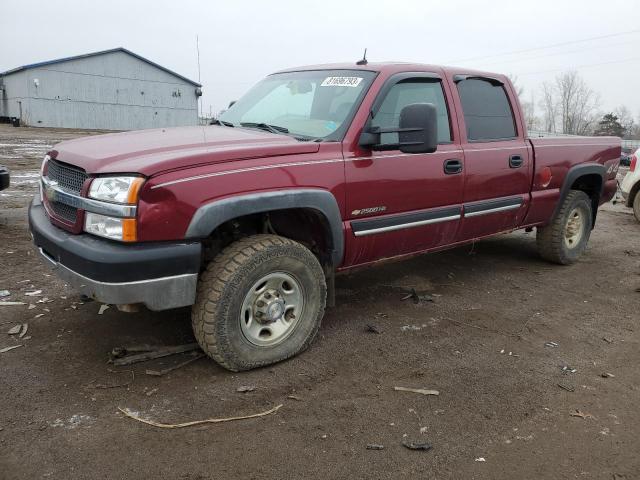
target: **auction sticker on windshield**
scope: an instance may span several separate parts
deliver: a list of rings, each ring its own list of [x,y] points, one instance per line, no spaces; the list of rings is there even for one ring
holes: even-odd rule
[[[361,82],[364,79],[360,77],[328,77],[322,82],[321,86],[351,87],[357,87]]]

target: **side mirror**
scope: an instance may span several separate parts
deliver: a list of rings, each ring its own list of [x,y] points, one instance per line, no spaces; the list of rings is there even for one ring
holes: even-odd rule
[[[399,148],[402,153],[432,153],[436,151],[437,147],[437,112],[434,104],[423,103],[409,104],[401,110],[399,124]]]
[[[399,150],[404,153],[434,153],[437,148],[437,112],[434,104],[420,103],[406,105],[400,112],[399,126],[390,128],[374,127],[365,128],[360,137],[359,145],[374,150]],[[398,144],[380,144],[380,136],[384,133],[398,133]]]

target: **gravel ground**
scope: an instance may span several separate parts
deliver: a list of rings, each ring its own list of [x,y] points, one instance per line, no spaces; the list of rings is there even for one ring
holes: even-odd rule
[[[111,307],[100,316],[96,302],[85,303],[50,272],[31,247],[26,220],[26,205],[36,190],[36,177],[42,155],[56,141],[89,133],[0,126],[0,162],[12,168],[12,187],[0,196],[0,289],[12,293],[4,301],[23,301],[26,305],[0,307],[0,348],[23,345],[0,356],[0,477],[4,479],[169,478],[173,479],[290,478],[640,479],[640,414],[638,410],[640,375],[640,227],[628,210],[617,204],[603,207],[585,257],[574,266],[560,267],[543,262],[536,254],[534,234],[513,233],[454,250],[384,265],[337,278],[337,308],[329,309],[317,340],[309,351],[292,360],[264,369],[234,375],[203,358],[162,377],[146,376],[145,369],[165,368],[190,358],[188,353],[122,368],[107,364],[108,354],[114,347],[138,344],[176,345],[193,341],[188,311],[122,313]],[[117,407],[127,408],[152,421],[174,422],[252,414],[283,404],[276,413],[250,420],[170,430],[158,429],[125,417]],[[395,386],[439,390],[440,396],[426,396],[393,390]],[[403,440],[432,444],[430,451],[411,451],[402,445]],[[21,322],[29,325],[22,340],[5,333]],[[418,304],[402,299],[411,287],[424,297]],[[367,444],[384,445],[383,450],[367,450]],[[248,393],[237,392],[240,386],[256,387]]]

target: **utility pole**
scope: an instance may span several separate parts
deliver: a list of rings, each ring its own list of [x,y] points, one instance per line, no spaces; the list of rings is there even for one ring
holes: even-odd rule
[[[199,42],[199,38],[197,34],[196,37],[196,42],[197,56],[198,78],[198,83],[201,84],[201,76],[200,59]],[[199,117],[201,120],[202,116],[202,106],[203,104],[202,99],[202,95],[198,98],[199,106]]]

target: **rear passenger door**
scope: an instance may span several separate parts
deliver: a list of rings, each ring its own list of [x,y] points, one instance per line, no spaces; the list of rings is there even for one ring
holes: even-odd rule
[[[485,236],[515,228],[522,222],[528,204],[532,167],[530,147],[525,140],[518,107],[510,87],[499,79],[461,75],[451,77],[453,89],[457,92],[458,117],[465,160],[465,183],[463,199],[463,217],[458,239],[462,241]]]

